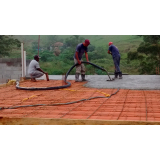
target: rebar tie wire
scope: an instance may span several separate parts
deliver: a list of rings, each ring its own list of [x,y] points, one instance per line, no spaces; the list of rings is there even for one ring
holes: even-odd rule
[[[146,122],[147,120],[147,112],[148,114],[147,106],[147,102],[144,90],[143,91],[145,99],[145,103],[146,111]]]
[[[125,103],[126,103],[126,101],[128,93],[130,90],[128,90],[126,95],[124,103],[121,111],[117,119],[117,121],[120,117],[123,111]]]
[[[92,114],[87,117],[88,120],[92,115],[94,115],[95,112],[107,101],[110,97],[104,101]],[[117,91],[114,93],[110,95],[112,95],[116,93]]]

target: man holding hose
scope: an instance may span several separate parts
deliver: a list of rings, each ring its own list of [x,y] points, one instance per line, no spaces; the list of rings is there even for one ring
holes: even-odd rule
[[[83,63],[81,63],[82,61],[82,57],[85,52],[85,56],[88,63],[89,62],[88,58],[88,54],[87,51],[88,53],[88,48],[87,48],[90,43],[90,42],[87,38],[84,42],[77,45],[75,54],[74,55],[74,61],[75,65],[77,62],[78,64],[76,67],[75,82],[80,82],[79,77],[80,73],[81,75],[82,81],[86,81],[85,76],[85,67]]]

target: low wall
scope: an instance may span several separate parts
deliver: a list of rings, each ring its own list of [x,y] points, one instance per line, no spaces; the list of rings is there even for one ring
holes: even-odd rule
[[[9,80],[7,79],[15,79],[20,80],[20,77],[22,77],[22,67],[21,58],[0,58],[0,83],[3,84],[1,83],[5,83]],[[27,60],[26,63],[27,69],[28,71],[28,66],[31,60]],[[29,74],[25,75],[28,76],[28,75]]]

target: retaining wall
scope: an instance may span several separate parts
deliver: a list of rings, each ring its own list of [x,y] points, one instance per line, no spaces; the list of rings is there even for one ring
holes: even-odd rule
[[[20,80],[20,77],[22,77],[22,67],[21,58],[0,58],[0,83],[5,83],[9,80],[7,79],[15,79]],[[28,71],[28,66],[31,60],[27,60],[26,62],[27,68]],[[27,75],[28,77],[28,72]]]

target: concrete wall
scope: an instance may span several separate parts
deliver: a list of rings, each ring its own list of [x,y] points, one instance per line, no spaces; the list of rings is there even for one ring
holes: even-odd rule
[[[19,58],[0,58],[0,83],[7,83],[5,82],[9,79],[18,79],[19,81],[20,77],[22,77],[22,66],[21,59]],[[28,71],[28,66],[30,62],[30,60],[27,60],[26,65],[27,65],[27,69]],[[27,75],[28,77],[28,74]]]

